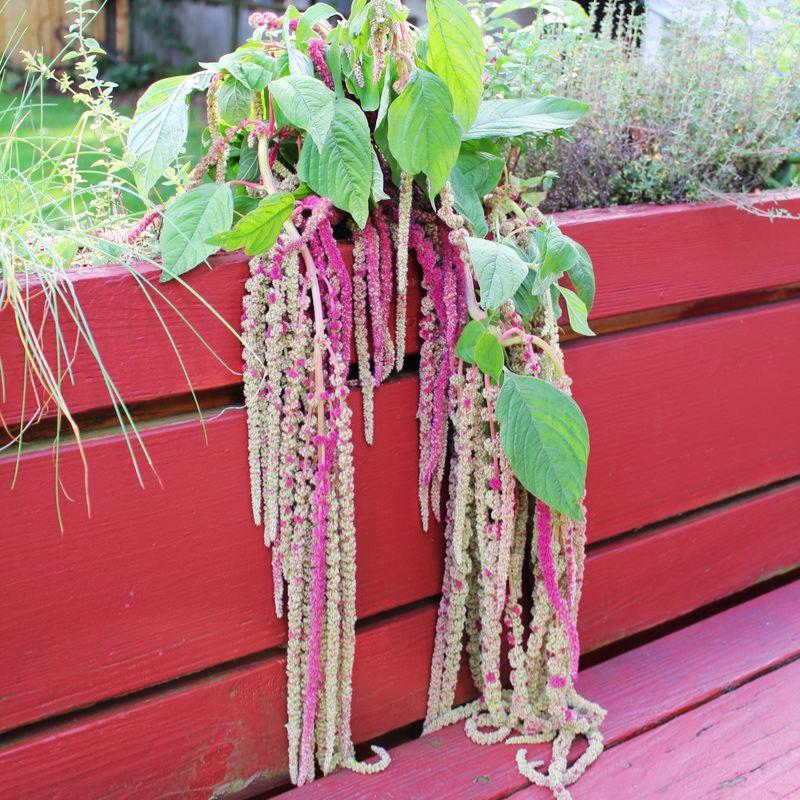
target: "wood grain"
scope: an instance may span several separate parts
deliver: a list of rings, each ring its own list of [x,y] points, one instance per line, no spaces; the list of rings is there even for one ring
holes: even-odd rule
[[[796,582],[593,667],[578,676],[578,690],[609,711],[602,730],[608,748],[734,688],[800,654],[800,622],[796,610],[800,601],[800,582]],[[369,781],[341,772],[285,795],[286,800],[404,800],[498,800],[530,785],[517,771],[514,757],[518,747],[501,744],[482,748],[465,737],[462,725],[455,725],[393,749],[391,771],[371,777]],[[606,760],[614,758],[618,748],[613,748],[574,787],[575,797],[618,798],[622,785],[603,785]],[[549,757],[548,746],[528,747],[528,759]],[[512,797],[548,798],[549,794],[531,789]],[[658,776],[662,764],[673,759],[650,760],[649,767]],[[662,796],[693,798],[699,796],[688,792]]]
[[[799,284],[800,268],[795,229],[791,221],[770,221],[723,204],[681,205],[661,207],[626,207],[610,210],[574,212],[557,217],[566,232],[584,245],[594,259],[599,293],[591,318],[606,326],[609,319],[678,305],[680,317],[707,311],[715,299]],[[158,267],[139,265],[137,282],[125,267],[104,267],[74,272],[74,288],[93,333],[100,356],[122,399],[133,404],[188,392],[189,383],[199,392],[239,383],[240,345],[231,330],[239,331],[243,287],[248,273],[247,259],[235,254],[211,259],[212,270],[201,266],[186,277],[191,291],[176,283],[158,284]],[[24,380],[23,353],[10,309],[0,310],[0,342],[7,389],[0,399],[0,414],[8,426],[29,417],[34,408],[30,380],[24,410],[22,404]],[[87,346],[79,344],[72,366],[73,380],[64,378],[63,393],[73,414],[110,407],[108,389]],[[409,350],[419,347],[415,330],[419,294],[417,269],[411,269]],[[44,326],[42,337],[44,349],[54,363],[56,337],[51,318]],[[33,285],[30,314],[39,324],[48,305]],[[67,348],[71,354],[77,339],[62,303],[60,314]],[[169,326],[174,348],[148,299],[148,295]],[[782,202],[788,210],[800,211],[800,194]],[[206,342],[169,307],[172,303]],[[214,308],[225,323],[219,321],[198,297]],[[44,416],[54,414],[51,405]]]
[[[250,797],[283,781],[286,767],[284,720],[284,679],[282,658],[276,655],[149,693],[6,742],[0,749],[0,794],[34,800],[133,800],[178,797],[193,800],[230,796]],[[732,687],[800,652],[800,626],[796,612],[800,586],[793,584],[586,671],[579,679],[580,690],[610,708],[605,730],[611,743]],[[502,745],[483,749],[466,740],[459,725],[394,749],[392,771],[369,777],[340,773],[296,793],[328,798],[449,799],[469,797],[474,800],[504,797],[503,792],[523,785],[513,762],[513,749]],[[430,604],[365,627],[358,634],[354,680],[354,728],[357,740],[370,740],[422,716],[424,711],[435,608]]]
[[[700,800],[727,800],[731,798],[788,798],[800,796],[800,700],[797,689],[800,678],[800,662],[796,661],[605,753],[587,775],[572,788],[572,797],[577,800],[608,796],[620,800],[645,800],[667,796],[693,798]],[[530,788],[513,796],[517,800],[532,800],[546,797],[545,793]]]
[[[116,435],[87,441],[93,509],[89,519],[82,504],[83,473],[75,446],[60,451],[64,535],[58,531],[51,454],[46,449],[25,455],[14,491],[10,489],[15,459],[0,460],[0,500],[21,512],[0,545],[0,568],[7,578],[0,586],[0,634],[7,645],[0,656],[0,695],[5,696],[0,721],[4,729],[272,647],[283,640],[284,629],[271,610],[271,576],[259,530],[251,523],[244,414],[236,410],[206,424],[207,444],[196,420],[155,427],[142,434],[159,475],[144,473],[145,489],[139,488],[122,439]],[[800,400],[794,345],[800,331],[799,302],[607,338],[573,349],[570,360],[592,433],[589,481],[590,539],[598,540],[800,472],[800,428],[793,422]],[[443,550],[440,526],[423,535],[415,491],[417,466],[416,381],[408,376],[387,384],[378,394],[375,446],[367,447],[356,430],[359,613],[364,617],[438,593]],[[780,539],[779,550],[767,552],[767,564],[751,556],[715,581],[693,587],[703,603],[722,595],[724,586],[741,586],[794,563],[796,550]],[[651,603],[620,608],[621,598],[611,592],[615,573],[611,566],[592,602],[620,623],[630,615],[632,630],[651,625]],[[685,567],[665,538],[659,557]],[[626,564],[637,556],[622,543],[619,551]],[[693,343],[693,359],[686,359],[683,342]],[[361,417],[357,393],[352,394],[356,421]],[[595,646],[606,640],[593,633]]]

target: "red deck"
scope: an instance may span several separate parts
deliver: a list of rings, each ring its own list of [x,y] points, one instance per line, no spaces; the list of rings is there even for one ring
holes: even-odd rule
[[[206,416],[205,428],[190,412],[185,378],[159,323],[134,280],[110,268],[84,273],[77,288],[107,364],[121,392],[135,407],[158,478],[145,468],[140,488],[122,436],[109,425],[108,399],[87,353],[78,351],[73,407],[84,415],[92,501],[91,519],[82,501],[83,475],[75,444],[60,449],[64,534],[56,526],[52,456],[44,438],[26,444],[15,490],[10,490],[15,458],[0,457],[0,498],[10,514],[0,545],[0,777],[0,797],[65,800],[250,797],[286,782],[282,646],[286,631],[271,609],[268,557],[250,515],[244,413],[222,408],[241,403],[236,340],[183,288],[168,284],[166,294],[216,348],[216,359],[172,313],[172,330]],[[796,422],[800,399],[800,228],[717,206],[626,210],[570,215],[569,231],[593,253],[598,278],[597,339],[567,344],[567,364],[591,430],[589,548],[581,630],[587,652],[679,617],[800,566],[800,427]],[[393,379],[378,391],[375,445],[369,449],[356,430],[359,626],[355,673],[354,735],[358,741],[373,740],[423,717],[442,560],[442,532],[421,533],[416,502],[416,380],[410,373]],[[660,739],[639,734],[655,724],[689,736],[698,704],[717,709],[716,695],[791,660],[798,638],[790,613],[798,590],[788,587],[585,671],[582,689],[611,709],[605,733],[614,745],[575,789],[576,797],[617,797],[617,789],[598,788],[606,761],[641,740],[640,748],[609,762],[609,780],[655,758]],[[509,747],[477,748],[454,729],[393,749],[394,767],[382,776],[333,776],[302,790],[334,797],[501,797],[523,788]],[[237,328],[245,262],[228,257],[190,279],[193,286]],[[19,352],[9,317],[0,312],[0,340],[7,393],[0,409],[7,421],[20,418]],[[663,754],[636,786],[654,792],[689,755],[672,760]],[[717,743],[702,778],[725,783],[723,749]],[[755,690],[744,699],[756,720],[767,694]],[[698,797],[771,796],[719,793],[698,783]],[[411,766],[436,756],[429,770]],[[450,795],[439,781],[463,788]]]

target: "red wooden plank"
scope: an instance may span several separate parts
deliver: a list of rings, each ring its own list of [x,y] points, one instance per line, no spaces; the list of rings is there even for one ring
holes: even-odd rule
[[[244,416],[233,412],[208,424],[208,446],[194,420],[149,431],[145,435],[164,489],[148,474],[145,491],[139,488],[119,436],[86,442],[91,466],[92,517],[88,520],[81,502],[63,502],[65,533],[60,536],[53,508],[54,489],[49,451],[36,453],[23,466],[16,491],[8,491],[13,460],[2,462],[2,506],[19,510],[0,541],[0,642],[0,729],[4,729],[271,647],[284,641],[285,632],[271,605],[272,579],[262,532],[254,526],[250,509]],[[417,471],[416,384],[400,380],[386,394],[376,413],[377,446],[367,448],[360,433],[355,435],[356,519],[358,534],[358,614],[366,616],[438,593],[442,582],[443,540],[437,529],[424,536],[420,530],[416,485]],[[83,484],[75,448],[62,452],[62,474],[69,494],[79,500]],[[357,420],[361,413],[358,393],[351,395]]]
[[[285,768],[283,662],[273,656],[222,673],[118,703],[114,706],[12,741],[0,748],[0,795],[35,800],[122,800],[126,798],[220,798],[239,790],[245,798],[281,781]],[[795,610],[800,599],[800,584],[793,584],[587,671],[580,676],[580,689],[611,709],[605,731],[611,742],[719,693],[800,652],[800,624]],[[465,740],[459,725],[393,750],[392,771],[369,777],[340,773],[308,789],[332,800],[344,798],[498,798],[502,787],[522,785],[513,763],[513,750],[507,747],[481,748]],[[354,681],[355,738],[366,741],[423,715],[435,610],[431,603],[378,625],[369,625],[359,633]]]
[[[156,428],[144,433],[164,488],[149,476],[144,492],[137,485],[122,441],[116,436],[87,442],[94,510],[90,521],[80,503],[64,503],[65,535],[58,535],[49,451],[27,455],[15,492],[8,491],[14,459],[0,461],[2,504],[23,509],[0,544],[0,569],[7,578],[0,586],[0,635],[6,645],[0,657],[1,724],[6,728],[275,646],[284,632],[270,612],[270,576],[259,534],[250,521],[245,429],[241,411],[207,423],[208,447],[196,421]],[[577,387],[586,387],[583,401],[594,440],[590,470],[590,536],[596,540],[800,471],[800,430],[794,423],[800,383],[791,370],[799,303],[611,337],[573,350]],[[441,574],[441,538],[437,530],[426,536],[420,531],[416,495],[416,382],[405,377],[384,386],[378,397],[376,444],[368,449],[356,433],[357,519],[359,530],[359,611],[363,616],[437,593]],[[695,606],[763,577],[758,558],[747,557],[728,583],[692,586]],[[61,474],[70,495],[80,499],[83,475],[74,446],[61,452]],[[797,561],[777,519],[780,549],[768,552],[769,569],[786,568]],[[645,603],[633,610],[641,616],[637,629],[654,623],[646,616],[653,607]],[[611,619],[626,619],[604,595]],[[586,634],[596,645],[605,640],[600,629]],[[692,342],[694,358],[686,358],[683,342]],[[729,399],[748,397],[746,410]]]
[[[770,222],[725,204],[681,205],[662,207],[626,207],[610,210],[574,212],[557,217],[567,232],[583,244],[594,258],[598,279],[598,299],[591,318],[595,320],[673,305],[702,302],[725,296],[800,283],[800,269],[795,228],[791,221]],[[94,334],[105,365],[126,402],[139,402],[188,392],[188,384],[167,336],[141,289],[123,267],[105,267],[74,272],[75,289]],[[233,335],[186,289],[175,283],[157,285],[158,268],[144,265],[141,276],[155,283],[204,336],[216,359],[166,303],[150,292],[156,307],[163,313],[195,389],[203,391],[237,383],[241,349]],[[243,287],[247,274],[246,260],[235,255],[212,259],[215,269],[198,268],[187,277],[190,286],[238,332]],[[22,352],[10,311],[0,311],[0,342],[6,386],[5,398],[0,397],[0,412],[9,425],[20,420],[23,375]],[[73,414],[109,406],[108,393],[95,362],[85,346],[79,348],[73,367],[75,386],[65,381],[64,392]],[[411,273],[409,310],[412,329],[417,312],[415,270]],[[55,338],[51,324],[43,334],[47,352],[54,353]],[[800,208],[800,195],[782,203],[796,213]],[[42,299],[32,301],[32,318],[41,318]],[[70,346],[76,341],[70,325],[66,324],[65,339]],[[416,337],[410,335],[409,346],[416,347]],[[25,408],[31,411],[30,395]]]
[[[747,681],[800,654],[800,617],[796,614],[800,598],[800,582],[795,582],[582,672],[578,680],[579,692],[603,705],[609,713],[602,729],[608,748]],[[368,784],[346,773],[338,773],[286,795],[286,800],[407,800],[462,800],[499,800],[529,784],[516,770],[515,754],[518,747],[501,744],[487,747],[477,746],[465,737],[462,725],[456,725],[392,749],[392,770],[372,777]],[[594,778],[602,779],[604,760],[618,751],[612,750],[574,786],[575,795],[595,798],[618,797],[617,791],[588,791]],[[548,747],[528,747],[528,759],[548,757]],[[675,793],[675,797],[698,797],[691,793]]]
[[[590,772],[571,789],[574,800],[607,797],[623,800],[674,797],[719,799],[732,798],[788,798],[800,796],[800,697],[797,690],[800,679],[800,662],[794,662],[605,753]],[[548,794],[530,788],[513,797],[520,800],[544,799]]]
[[[717,509],[700,512],[646,534],[592,549],[587,560],[582,619],[579,623],[584,648],[590,650],[679,616],[800,564],[800,539],[792,522],[800,513],[800,482],[729,503]]]
[[[114,708],[27,738],[0,749],[0,796],[30,800],[154,800],[161,797],[200,800],[223,797],[249,785],[251,792],[281,783],[287,770],[286,758],[284,657],[274,656],[198,681],[176,690],[167,689],[148,699],[127,701]],[[436,610],[430,603],[378,627],[369,628],[358,635],[354,675],[354,736],[364,740],[423,716]]]
[[[575,343],[567,354],[567,370],[573,377],[574,393],[588,420],[591,440],[588,481],[589,538],[595,541],[800,473],[800,427],[796,422],[800,401],[800,360],[795,353],[800,336],[800,300],[772,305]]]
[[[672,305],[695,303],[727,295],[800,282],[800,257],[797,227],[794,220],[771,220],[738,210],[725,202],[694,205],[680,204],[665,206],[646,205],[570,212],[557,215],[558,221],[566,233],[581,243],[591,255],[597,276],[598,292],[592,319],[599,319]],[[800,193],[795,192],[791,198],[780,203],[795,214],[800,213]]]
[[[238,341],[244,285],[249,275],[249,259],[238,253],[211,258],[211,268],[199,267],[186,277],[189,288],[177,282],[159,283],[160,267],[144,264],[129,267],[113,266],[76,271],[73,290],[91,330],[97,351],[117,391],[126,403],[142,402],[200,390],[211,390],[240,383],[242,345]],[[64,377],[62,391],[72,414],[113,405],[102,372],[86,343],[79,338],[73,319],[75,300],[58,304],[63,342],[59,341],[50,305],[43,293],[33,291],[29,315],[41,331],[40,340],[51,365],[56,366],[59,347],[73,356],[72,375]],[[5,381],[0,397],[0,419],[9,427],[29,418],[36,409],[36,391],[41,396],[41,385],[29,375],[25,385],[24,352],[10,310],[0,310],[0,350]],[[418,351],[419,276],[412,256],[410,265],[407,352]],[[352,262],[352,247],[342,245],[345,262]],[[53,417],[56,409],[51,404],[42,417]]]

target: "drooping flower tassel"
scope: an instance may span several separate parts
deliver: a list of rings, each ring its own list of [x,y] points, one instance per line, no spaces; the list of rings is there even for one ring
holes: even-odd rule
[[[254,519],[265,521],[265,540],[271,546],[276,613],[287,615],[287,702],[290,779],[298,785],[313,780],[317,762],[326,773],[342,765],[363,772],[385,768],[389,755],[374,747],[379,760],[365,764],[355,761],[350,724],[351,686],[355,636],[355,538],[351,420],[347,382],[353,314],[352,282],[331,233],[330,202],[309,196],[297,206],[293,219],[301,233],[281,235],[270,253],[253,261],[242,321]]]
[[[544,772],[539,763],[528,763],[522,749],[517,758],[520,772],[538,785],[548,787],[559,800],[568,800],[568,788],[603,750],[599,727],[605,712],[579,695],[574,688],[579,652],[576,620],[582,580],[585,524],[570,520],[531,498],[517,482],[501,447],[493,418],[498,389],[472,366],[452,379],[451,407],[455,449],[452,467],[450,497],[447,507],[445,578],[436,632],[425,733],[464,718],[467,736],[482,745],[506,740],[510,743],[553,742],[553,758]],[[454,710],[455,682],[443,676],[455,673],[461,660],[464,630],[467,637],[466,649],[479,700]],[[529,629],[525,630],[521,600],[526,551],[529,555],[533,584],[532,611]],[[538,363],[525,346],[517,346],[509,354],[515,369],[521,372],[541,371]],[[500,657],[503,638],[507,642],[511,670],[508,688],[501,683]],[[568,754],[574,739],[585,736],[589,747],[573,765],[568,764]],[[563,390],[569,391],[568,379],[558,378],[550,368],[543,373]],[[453,597],[466,598],[465,622],[454,608]],[[471,491],[459,488],[458,477]],[[543,333],[551,334],[545,321]]]
[[[409,229],[413,196],[413,174],[402,172],[400,180],[396,245],[396,304],[395,365],[397,373],[402,371],[405,353],[407,309],[408,269],[408,251]]]

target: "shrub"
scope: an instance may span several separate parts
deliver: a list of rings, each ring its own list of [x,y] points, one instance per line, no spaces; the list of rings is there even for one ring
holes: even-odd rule
[[[529,26],[517,30],[499,7],[485,21],[495,40],[496,56],[496,91],[515,94],[526,84],[528,94],[553,93],[588,100],[592,111],[572,132],[575,141],[555,140],[530,154],[522,171],[531,179],[553,169],[558,175],[541,206],[546,211],[634,203],[663,203],[700,200],[730,192],[747,192],[776,185],[769,176],[800,148],[800,3],[791,2],[781,14],[769,6],[761,9],[758,22],[774,26],[761,40],[750,32],[758,26],[739,3],[720,15],[677,23],[660,43],[657,58],[646,57],[642,49],[642,20],[613,5],[602,18],[594,5],[585,18],[543,13]],[[783,182],[790,178],[788,169],[782,169]]]

